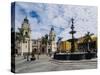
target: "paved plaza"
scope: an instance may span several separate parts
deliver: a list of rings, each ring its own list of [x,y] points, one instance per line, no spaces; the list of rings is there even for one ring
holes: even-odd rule
[[[88,69],[93,69],[97,68],[97,60],[96,59],[86,60],[72,61],[67,61],[69,60],[65,61],[55,60],[46,55],[40,55],[39,60],[37,59],[34,61],[28,61],[22,57],[21,56],[17,56],[15,59],[16,71],[15,69],[16,73],[25,73],[29,72],[27,73],[32,72],[39,72],[54,71],[69,70],[73,70]]]

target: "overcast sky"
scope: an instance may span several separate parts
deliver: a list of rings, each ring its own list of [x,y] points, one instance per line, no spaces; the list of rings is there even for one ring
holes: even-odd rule
[[[36,3],[31,3],[17,2],[15,8],[15,21],[16,31],[18,31],[17,28],[20,28],[24,18],[27,16],[28,20],[29,19],[30,26],[31,26],[32,33],[32,37],[33,39],[37,39],[40,38],[46,34],[48,34],[50,30],[51,27],[54,26],[54,29],[56,34],[56,38],[61,37],[63,37],[64,40],[66,40],[72,37],[71,36],[69,33],[71,29],[70,28],[71,24],[71,20],[72,16],[75,20],[74,19],[75,30],[77,31],[75,35],[76,38],[84,36],[87,31],[91,31],[90,32],[95,34],[96,36],[97,34],[97,7],[91,6],[83,6],[69,5],[53,4]]]

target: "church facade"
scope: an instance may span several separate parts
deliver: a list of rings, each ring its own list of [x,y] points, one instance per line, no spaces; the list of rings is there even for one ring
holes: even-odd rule
[[[52,26],[49,34],[49,38],[51,49],[52,54],[53,53],[56,52],[57,48],[55,40],[56,36],[56,34],[54,30],[54,26],[53,28]]]
[[[55,40],[56,35],[54,31],[54,28],[52,27],[48,35],[48,39],[45,39],[48,41],[45,43],[43,43],[43,38],[42,37],[39,39],[32,39],[32,51],[33,49],[35,53],[48,54],[56,52],[57,48]]]
[[[46,43],[42,43],[45,41],[41,39],[43,38],[42,37],[39,39],[32,39],[31,35],[32,37],[31,32],[32,34],[29,22],[30,21],[26,18],[28,17],[25,17],[22,23],[21,28],[19,28],[19,32],[15,35],[18,36],[18,40],[16,40],[16,54],[18,54],[22,56],[24,55],[31,54],[33,50],[35,53],[48,54],[53,53],[57,51],[57,48],[55,40],[56,36],[56,34],[54,30],[54,27],[51,27],[50,32],[47,34],[48,36],[47,40],[46,38],[47,42]]]
[[[19,28],[19,36],[18,34],[19,45],[17,44],[19,46],[18,48],[18,50],[19,48],[18,53],[22,55],[22,56],[29,53],[29,55],[32,51],[32,43],[31,30],[29,22],[30,21],[26,18],[28,17],[26,17],[23,22],[21,26],[21,28]]]

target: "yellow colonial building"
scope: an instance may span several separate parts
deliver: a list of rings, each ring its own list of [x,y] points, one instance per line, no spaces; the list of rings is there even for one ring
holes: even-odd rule
[[[77,42],[78,49],[81,50],[86,50],[88,48],[87,44],[88,42],[84,40],[87,38],[85,37],[81,37],[83,38],[79,38]],[[94,35],[92,35],[90,36],[91,40],[89,41],[89,47],[91,51],[95,51],[93,50],[97,51],[97,37]]]
[[[71,47],[71,43],[67,41],[61,41],[60,46],[59,44],[59,49],[57,49],[61,52],[70,52]]]
[[[81,37],[80,39],[79,37],[75,43],[75,51],[80,51],[85,49],[86,51],[87,47],[87,42],[83,41],[85,40],[85,37]],[[61,41],[59,46],[58,49],[59,52],[71,52],[71,42],[70,42],[66,40],[65,41]],[[91,49],[96,50],[97,48],[97,37],[93,35],[92,34],[91,39],[93,41],[89,42],[90,49],[93,50]]]
[[[71,52],[71,42],[67,41],[61,41],[59,48],[59,51],[62,52]],[[75,42],[75,48],[77,51],[77,42]]]

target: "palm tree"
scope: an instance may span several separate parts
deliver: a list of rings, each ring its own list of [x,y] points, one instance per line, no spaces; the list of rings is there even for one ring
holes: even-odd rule
[[[48,55],[48,34],[45,35],[45,39],[46,49]]]
[[[24,43],[25,41],[25,35],[23,33],[24,29],[22,28],[18,28],[19,32],[19,41]]]
[[[87,33],[84,38],[86,39],[84,39],[84,43],[88,44],[87,45],[87,52],[90,52],[90,44],[89,44],[92,40],[91,35],[94,35],[89,33],[91,32],[87,32]]]
[[[62,37],[58,37],[57,45],[59,50],[57,50],[61,53],[60,45],[61,43]]]
[[[21,46],[21,50],[22,50],[22,46],[25,41],[25,35],[23,35],[23,29],[22,28],[18,28],[19,31],[16,36],[16,40],[18,40]],[[23,52],[21,52],[21,55],[23,55]]]
[[[19,30],[19,37],[18,35],[19,38],[18,39],[21,45],[21,48],[24,42],[25,44],[25,38],[29,38],[28,43],[28,52],[27,57],[27,61],[29,61],[30,49],[30,37],[28,33],[29,33],[30,29],[28,27],[28,31],[27,34],[24,35],[23,32],[24,34],[24,29],[22,28],[18,28]],[[23,51],[22,54],[20,55],[23,55]],[[22,51],[22,48],[21,49]]]
[[[46,51],[48,51],[48,34],[47,34],[43,37],[42,38],[42,44],[46,47]]]

